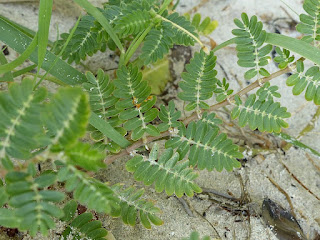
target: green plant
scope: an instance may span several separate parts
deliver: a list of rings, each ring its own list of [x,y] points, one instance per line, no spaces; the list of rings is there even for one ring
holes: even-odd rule
[[[274,99],[281,97],[276,86],[271,86],[269,81],[279,75],[294,71],[287,81],[287,86],[293,86],[293,95],[299,95],[305,90],[305,99],[320,105],[319,36],[318,12],[320,1],[306,0],[303,6],[308,14],[300,14],[301,22],[296,29],[306,35],[302,40],[268,33],[263,29],[263,25],[254,15],[250,18],[244,13],[235,22],[236,28],[231,32],[236,36],[210,51],[200,40],[199,35],[206,35],[214,30],[216,24],[207,18],[200,24],[201,16],[195,15],[191,21],[170,9],[171,0],[108,1],[102,9],[95,8],[86,0],[74,0],[89,13],[82,17],[70,32],[62,34],[51,52],[46,50],[48,43],[48,32],[53,0],[40,0],[39,29],[36,34],[0,16],[0,40],[22,55],[9,64],[0,51],[0,67],[1,81],[8,82],[8,90],[0,92],[0,140],[1,178],[3,182],[0,188],[0,226],[27,231],[32,237],[38,232],[45,235],[56,226],[54,220],[66,221],[67,227],[62,234],[65,238],[82,239],[102,239],[108,234],[99,221],[94,219],[90,212],[75,216],[77,203],[84,205],[91,211],[121,218],[125,224],[136,225],[138,214],[141,223],[146,228],[163,223],[159,216],[161,211],[150,201],[143,199],[143,189],[123,188],[120,184],[110,185],[93,178],[91,173],[99,171],[122,156],[130,155],[131,159],[126,164],[126,169],[133,174],[134,178],[147,186],[154,184],[156,191],[179,197],[186,195],[190,197],[202,191],[195,181],[199,170],[231,171],[242,166],[238,160],[244,157],[238,147],[219,127],[223,122],[213,113],[219,108],[229,106],[231,119],[238,119],[238,125],[263,132],[280,133],[282,128],[288,127],[286,120],[291,114]],[[188,104],[184,109],[193,113],[183,120],[173,101],[166,106],[157,107],[157,98],[151,94],[151,88],[143,78],[141,71],[143,66],[154,63],[163,58],[175,44],[190,46],[199,43],[201,49],[193,58],[181,77],[179,98]],[[245,80],[256,79],[249,86],[234,93],[226,79],[217,79],[215,51],[234,43],[238,52],[238,65],[249,69],[244,75]],[[115,79],[110,79],[101,69],[95,74],[91,72],[83,74],[62,60],[79,63],[88,56],[108,48],[118,54],[120,60]],[[14,82],[14,78],[32,69],[13,70],[28,58],[37,64],[38,72],[33,79],[23,79],[21,83]],[[38,75],[41,67],[54,77],[50,80],[63,86],[55,93],[48,94],[46,89],[38,86],[47,77]],[[278,55],[275,60],[281,70],[271,74],[265,69],[271,59],[269,55],[274,45]],[[37,171],[35,165],[46,161],[49,166],[47,171]],[[164,138],[166,150],[159,150],[159,144],[150,144]],[[260,89],[245,100],[240,99],[256,87]],[[300,59],[293,63],[295,57],[290,55],[290,51],[302,55]],[[314,66],[304,70],[305,60],[313,62]],[[213,97],[218,102],[210,107],[206,101]],[[87,132],[90,136],[90,143],[82,141]],[[142,153],[143,146],[148,150],[152,146],[147,156]],[[199,239],[195,232],[190,239]],[[159,120],[161,124],[155,124],[155,119]],[[140,54],[133,60],[134,53]]]

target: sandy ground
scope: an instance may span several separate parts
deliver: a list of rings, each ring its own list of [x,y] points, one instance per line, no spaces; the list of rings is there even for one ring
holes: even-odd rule
[[[270,182],[270,178],[287,193],[292,202],[294,211],[305,235],[310,239],[314,239],[320,231],[320,201],[316,197],[320,198],[320,173],[310,161],[302,150],[292,148],[284,154],[278,147],[273,150],[262,153],[254,157],[248,152],[244,167],[231,173],[223,171],[222,173],[202,171],[197,181],[201,187],[215,190],[220,193],[232,195],[237,198],[245,191],[250,203],[241,207],[234,205],[228,208],[222,207],[229,203],[224,199],[206,193],[200,194],[191,199],[184,199],[183,203],[173,196],[167,197],[164,193],[158,194],[150,187],[146,187],[146,198],[156,201],[156,205],[163,210],[162,217],[165,223],[162,227],[155,227],[151,230],[146,230],[140,225],[133,227],[123,225],[120,219],[114,219],[104,216],[100,216],[105,227],[112,232],[116,239],[134,240],[139,239],[146,240],[157,239],[161,240],[174,239],[180,239],[187,236],[193,231],[197,231],[204,235],[226,239],[251,239],[255,240],[278,239],[266,225],[261,215],[261,206],[264,199],[268,197],[285,208],[290,210],[289,204],[284,194]],[[233,19],[240,16],[241,12],[245,11],[250,15],[255,14],[263,21],[267,30],[271,32],[279,31],[283,34],[295,36],[291,23],[299,17],[278,0],[240,0],[209,0],[197,10],[204,16],[209,16],[219,21],[219,27],[211,36],[218,44],[232,37],[231,31],[234,27]],[[296,137],[311,119],[316,110],[315,104],[306,102],[303,96],[295,97],[291,94],[291,89],[285,85],[285,76],[272,80],[272,84],[279,85],[282,96],[282,103],[294,115],[289,119],[290,127],[286,132]],[[35,30],[37,25],[37,3],[0,3],[0,14]],[[68,31],[75,21],[81,10],[69,0],[54,0],[55,8],[53,15],[50,39],[55,40],[57,23],[61,33]],[[218,62],[224,69],[228,76],[224,75],[222,70],[218,65],[219,77],[228,77],[232,87],[236,90],[240,89],[237,79],[245,86],[247,83],[243,81],[243,69],[235,65],[236,55],[234,48],[228,48],[217,52]],[[127,158],[123,158],[112,164],[108,169],[97,174],[98,179],[112,183],[121,182],[130,185],[142,186],[133,180],[132,175],[123,168]],[[89,58],[87,64],[93,70],[114,66],[106,54],[100,54],[97,58]],[[315,129],[300,140],[319,151],[320,126],[316,124]],[[181,14],[200,4],[200,0],[182,0],[178,9]],[[302,1],[298,0],[285,1],[298,13],[303,12]],[[255,146],[256,142],[245,131],[244,140],[247,146]],[[269,141],[274,145],[280,142],[274,136],[268,136]],[[182,63],[174,63],[174,68],[178,74]],[[308,191],[292,177],[292,174],[304,184]],[[269,64],[269,71],[276,71],[275,64]],[[319,167],[320,160],[315,157],[311,156]],[[56,235],[52,234],[48,239],[56,239]],[[178,106],[182,109],[182,104],[177,101]],[[290,173],[285,169],[284,164],[289,169]],[[98,6],[100,1],[93,1]],[[247,213],[248,208],[250,212],[250,219]],[[11,58],[16,55],[12,51]],[[241,179],[243,183],[243,189],[241,185]],[[182,204],[188,204],[187,208]],[[62,230],[58,228],[56,232]]]

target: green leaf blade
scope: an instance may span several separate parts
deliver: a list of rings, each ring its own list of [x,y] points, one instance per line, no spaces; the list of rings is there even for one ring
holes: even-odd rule
[[[47,49],[49,34],[49,30],[52,11],[53,4],[53,0],[47,0],[45,1],[40,1],[39,11],[38,28],[38,72],[40,69],[42,64],[45,59],[45,57]]]

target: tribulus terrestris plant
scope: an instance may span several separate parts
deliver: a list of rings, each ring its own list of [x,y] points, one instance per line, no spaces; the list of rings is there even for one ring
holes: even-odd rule
[[[121,184],[109,185],[92,177],[94,173],[123,156],[130,155],[130,159],[125,163],[127,171],[132,172],[133,178],[147,186],[152,185],[158,193],[164,192],[168,195],[192,197],[196,193],[201,193],[201,187],[197,185],[196,179],[201,170],[216,171],[231,170],[242,167],[239,160],[244,157],[238,146],[220,129],[221,119],[216,116],[215,111],[223,107],[229,109],[231,118],[236,120],[241,128],[247,126],[252,130],[281,134],[281,129],[289,127],[286,120],[290,115],[286,108],[281,106],[281,97],[276,86],[272,86],[269,81],[277,76],[291,72],[286,82],[295,96],[304,92],[306,100],[320,106],[320,84],[319,16],[320,0],[305,0],[304,5],[307,14],[301,14],[297,30],[305,36],[300,40],[285,36],[266,32],[257,17],[242,13],[240,18],[234,20],[235,28],[232,32],[235,37],[209,50],[201,41],[201,35],[209,35],[215,28],[217,23],[207,18],[202,21],[198,13],[194,17],[179,15],[175,10],[175,2],[171,0],[149,0],[125,1],[109,0],[101,9],[93,6],[86,0],[74,0],[87,11],[87,15],[81,16],[69,33],[63,33],[48,51],[48,32],[52,9],[52,0],[40,0],[38,32],[34,33],[0,15],[0,41],[22,54],[9,64],[1,51],[0,80],[8,83],[8,90],[0,92],[0,157],[1,161],[0,214],[0,225],[9,228],[17,228],[34,236],[39,232],[46,236],[57,220],[65,221],[67,226],[61,237],[67,239],[104,239],[108,233],[89,211],[75,216],[78,204],[84,205],[89,210],[121,218],[125,224],[134,225],[139,222],[146,228],[163,224],[159,208],[143,198],[144,190],[133,187],[124,188]],[[199,44],[201,49],[197,51],[181,76],[179,98],[186,103],[185,110],[191,113],[183,120],[173,101],[166,105],[157,106],[157,99],[147,81],[143,79],[142,69],[154,65],[166,56],[174,45],[189,46]],[[231,44],[236,45],[239,66],[247,69],[243,77],[252,83],[236,93],[231,89],[227,80],[217,78],[215,52]],[[119,63],[115,74],[112,78],[101,69],[94,73],[89,71],[84,74],[68,64],[74,63],[78,64],[87,57],[108,49],[119,55]],[[52,75],[53,82],[63,86],[52,94],[40,85],[48,74]],[[271,73],[267,70],[271,59],[270,52],[275,48],[277,55],[273,60],[278,63],[279,71]],[[38,71],[33,79],[24,79],[19,83],[14,79],[36,67]],[[13,71],[28,58],[36,64],[17,71]],[[159,151],[159,140],[165,139],[165,150]],[[44,161],[48,167],[44,172],[36,167]],[[209,106],[207,100],[216,99],[216,104]],[[82,141],[85,135],[90,135],[90,141]],[[312,67],[305,67],[305,62],[312,62]],[[291,52],[301,56],[297,61]],[[40,75],[40,69],[45,69],[45,75]],[[250,92],[249,98],[244,97]]]

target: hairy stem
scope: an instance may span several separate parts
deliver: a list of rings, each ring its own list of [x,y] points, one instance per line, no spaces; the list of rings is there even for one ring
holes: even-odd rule
[[[240,96],[240,97],[246,94],[256,88],[261,87],[261,85],[279,76],[290,72],[295,68],[296,64],[296,61],[295,63],[288,67],[284,69],[278,71],[274,73],[267,77],[262,78],[257,80],[245,88],[241,90],[237,93],[233,95],[229,98],[219,103],[213,105],[209,108],[208,112],[212,112],[217,110],[218,109],[229,105],[232,104],[236,95]],[[121,157],[127,156],[128,155],[132,153],[138,148],[144,145],[144,142],[141,140],[139,140],[117,154],[115,155],[109,156],[105,161],[106,164],[110,164]],[[147,137],[147,141],[148,143],[170,136],[170,133],[171,132],[167,131],[160,134],[161,135],[155,137],[151,136]],[[182,121],[184,125],[188,125],[191,121],[198,119],[197,112],[195,112],[190,116],[188,117],[183,120]],[[303,61],[304,59],[305,58],[301,58],[297,61]]]

